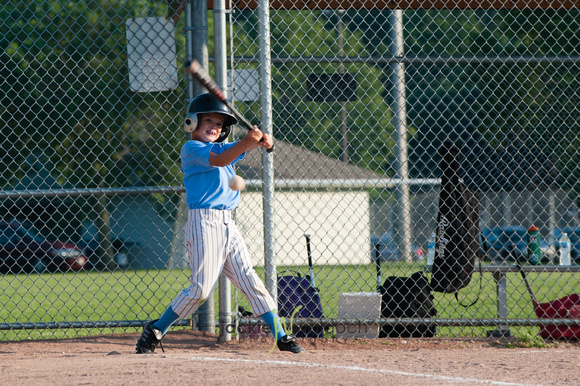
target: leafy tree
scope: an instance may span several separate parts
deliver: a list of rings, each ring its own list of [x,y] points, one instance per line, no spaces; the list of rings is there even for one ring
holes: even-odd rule
[[[23,178],[27,171],[26,159],[32,154],[43,154],[54,165],[57,181],[64,187],[87,188],[174,184],[179,173],[179,140],[175,134],[178,130],[179,100],[183,90],[143,94],[129,91],[125,30],[125,22],[132,17],[163,16],[168,10],[165,2],[119,1],[7,0],[0,8],[0,60],[3,64],[0,70],[0,127],[2,131],[1,152],[0,156],[3,164],[0,183],[3,188],[11,186],[15,179]],[[102,235],[108,236],[106,196],[88,202],[88,210],[96,210]],[[103,245],[104,250],[110,250],[110,245]],[[100,237],[105,244],[109,237]]]
[[[389,170],[392,158],[391,149],[393,144],[391,138],[393,129],[390,123],[390,109],[382,96],[383,84],[379,81],[383,70],[373,65],[361,64],[346,64],[342,67],[335,63],[282,63],[275,60],[272,70],[274,133],[276,137],[338,159],[342,157],[342,133],[341,102],[321,102],[309,100],[307,86],[307,74],[330,74],[345,73],[355,75],[358,89],[355,101],[344,102],[349,115],[346,122],[349,162],[380,172]],[[278,11],[272,13],[271,34],[272,57],[326,57],[339,55],[341,49],[345,57],[364,57],[370,55],[361,41],[362,30],[352,33],[345,28],[342,33],[343,41],[341,48],[338,43],[337,13],[320,11]],[[234,49],[246,56],[258,55],[257,32],[257,22],[255,13],[248,11],[236,12],[234,28]],[[245,102],[240,108],[248,114],[255,114],[254,119],[258,119],[259,105]],[[244,67],[240,63],[236,68]]]
[[[88,187],[174,184],[179,176],[179,128],[183,90],[151,94],[137,94],[129,91],[123,23],[132,16],[166,16],[168,7],[164,1],[118,1],[8,0],[0,7],[0,86],[1,155],[5,168],[0,176],[0,185],[6,187],[26,173],[26,157],[40,152],[48,156],[58,171],[58,182],[66,186]],[[579,168],[566,161],[578,158],[578,64],[571,60],[566,63],[431,63],[427,61],[406,65],[411,167],[413,176],[433,176],[437,174],[436,153],[439,141],[451,135],[476,141],[481,152],[502,152],[512,135],[539,148],[562,173],[566,187],[578,187]],[[274,62],[273,78],[275,136],[340,159],[341,153],[341,103],[308,101],[305,74],[347,72],[355,75],[358,84],[357,101],[346,102],[350,163],[393,175],[393,132],[390,107],[390,65],[382,63],[339,64],[322,62],[302,64]],[[456,57],[577,56],[580,48],[579,11],[408,11],[404,13],[406,56],[411,57]],[[389,11],[346,11],[341,13],[318,11],[272,11],[272,57],[325,57],[342,54],[350,58],[390,58]],[[234,55],[258,55],[256,12],[252,11],[234,12]],[[240,103],[241,110],[250,115],[259,113],[258,103]],[[237,63],[235,68],[252,67],[257,65]],[[339,21],[344,28],[339,46]],[[184,36],[178,36],[182,48]]]
[[[479,156],[492,174],[491,164],[503,159],[514,138],[525,144],[525,149],[534,149],[545,163],[546,179],[565,188],[573,188],[571,195],[578,196],[580,167],[568,161],[579,157],[578,64],[571,60],[565,63],[541,63],[506,61],[502,63],[464,61],[459,63],[423,60],[406,66],[407,96],[411,176],[432,177],[438,174],[437,150],[444,139],[455,138],[472,150],[469,157],[475,161]],[[411,58],[466,58],[571,57],[578,56],[580,48],[580,12],[573,10],[523,10],[485,10],[463,11],[410,10],[404,12],[405,55]],[[320,63],[298,65],[275,64],[273,72],[275,132],[278,136],[336,158],[340,158],[340,114],[336,103],[307,102],[305,73],[337,73],[340,65]],[[357,74],[359,85],[364,91],[356,102],[347,102],[351,163],[392,174],[393,148],[390,103],[390,65],[345,65],[345,71]],[[278,11],[272,15],[272,57],[337,56],[338,12],[322,12]],[[346,57],[390,57],[390,11],[362,11],[348,10],[339,15],[345,27],[343,50]],[[246,52],[257,53],[257,47],[251,37],[256,35],[257,22],[253,13],[247,12],[237,18],[237,25],[244,33],[234,35]],[[488,189],[483,177],[472,177]],[[384,142],[372,140],[377,134]]]
[[[571,195],[577,197],[580,190],[577,177],[580,169],[568,160],[578,158],[580,139],[580,112],[578,108],[578,64],[572,61],[562,63],[546,61],[540,63],[507,60],[503,63],[484,63],[434,64],[426,63],[407,66],[408,105],[411,122],[417,127],[417,134],[410,142],[413,176],[430,176],[438,174],[436,150],[445,138],[455,138],[471,150],[470,157],[476,158],[475,153],[489,164],[494,158],[505,159],[508,152],[520,152],[529,156],[511,164],[535,165],[544,171],[543,183],[556,184],[564,188],[572,188]],[[579,54],[580,28],[580,11],[418,11],[407,12],[409,29],[406,36],[407,54],[420,57],[434,56],[449,57],[501,57],[515,59],[522,57],[575,57]],[[488,189],[484,177],[480,177],[481,189]],[[525,144],[523,148],[514,149],[514,141]],[[502,173],[494,168],[499,182]],[[522,189],[520,184],[507,184],[515,188]],[[534,173],[528,168],[532,180]],[[431,160],[428,165],[422,160]],[[471,169],[474,174],[480,169]],[[541,166],[536,162],[542,158]]]
[[[3,187],[23,173],[23,161],[30,153],[39,151],[49,156],[59,172],[59,182],[64,185],[79,187],[119,186],[171,183],[176,175],[174,167],[166,161],[167,141],[172,141],[177,124],[173,118],[179,113],[175,107],[181,90],[152,94],[138,94],[129,90],[126,45],[123,26],[130,17],[165,13],[165,4],[135,2],[95,1],[66,2],[61,0],[24,2],[11,0],[1,8],[1,18],[5,21],[0,42],[3,67],[1,76],[2,82],[1,122],[3,132],[10,141],[3,141],[3,160],[8,167],[2,174]],[[173,161],[178,158],[174,150],[169,150]]]

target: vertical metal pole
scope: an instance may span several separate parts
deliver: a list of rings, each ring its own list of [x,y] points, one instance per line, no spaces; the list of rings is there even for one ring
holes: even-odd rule
[[[226,32],[226,13],[225,0],[213,0],[214,30],[214,48],[215,82],[224,92],[226,98],[229,98],[229,92],[227,88],[227,55]],[[230,328],[231,322],[231,284],[225,275],[221,274],[219,280],[219,334],[218,341],[223,342],[231,340],[231,332]]]
[[[557,226],[557,221],[556,216],[557,212],[556,203],[556,195],[554,190],[551,187],[548,192],[549,206],[549,229],[548,240],[547,240],[550,245],[554,245],[555,240],[554,237],[555,233],[555,229]]]
[[[493,276],[496,282],[497,304],[497,315],[498,319],[507,319],[508,315],[507,302],[507,283],[506,274],[502,272],[494,272]],[[509,326],[505,325],[499,325],[497,332],[500,336],[510,336]]]
[[[275,251],[274,184],[273,152],[269,153],[262,151],[263,177],[263,210],[264,232],[265,272],[265,282],[266,286],[274,300],[277,301],[277,285]],[[259,59],[261,119],[261,125],[260,129],[264,132],[272,135],[273,131],[272,104],[271,75],[270,32],[270,25],[269,4],[269,0],[258,0],[258,6],[259,28]]]
[[[503,213],[504,225],[512,225],[512,207],[513,205],[511,196],[510,192],[503,190],[502,189],[502,193]]]
[[[200,62],[203,67],[207,69],[209,65],[208,46],[207,0],[187,0],[185,9],[186,15],[186,53],[188,61],[194,58]],[[199,330],[215,333],[215,304],[214,297],[212,292],[197,311]],[[188,75],[187,78],[187,96],[189,100],[206,91]]]
[[[348,136],[347,119],[346,102],[341,100],[341,110],[342,144],[343,153],[342,156],[342,160],[347,163],[349,159],[348,148]],[[338,20],[337,32],[338,34],[338,42],[339,50],[338,55],[341,59],[345,56],[344,51],[343,24],[342,18],[343,16],[344,10],[337,10]],[[339,66],[339,73],[344,75],[345,71],[344,64],[341,62]]]
[[[229,51],[230,55],[230,72],[229,76],[232,87],[229,91],[231,92],[230,96],[230,100],[234,101],[235,96],[234,95],[234,50],[233,27],[233,18],[232,16],[235,11],[234,9],[233,0],[228,0],[228,6],[230,10],[228,20],[230,31],[229,35],[230,41]],[[237,287],[234,287],[234,295],[233,293],[234,302],[232,314],[237,316],[237,312],[239,308],[239,291]],[[235,339],[239,340],[240,336],[239,331],[239,325],[240,321],[238,317],[236,317],[232,326],[231,327],[230,331],[235,331]]]
[[[196,59],[207,70],[209,66],[208,43],[207,0],[187,0],[186,7],[186,41],[187,39],[186,50],[187,60]],[[187,94],[188,99],[192,99],[196,96],[206,91],[198,82],[193,81],[190,75],[187,75],[188,79],[187,86]]]
[[[406,112],[405,69],[403,63],[393,63],[392,68],[393,98],[393,121],[395,128],[397,145],[395,146],[397,161],[397,177],[401,179],[401,184],[397,187],[396,194],[399,208],[398,219],[398,247],[400,254],[405,260],[409,262],[413,260],[411,248],[411,218],[410,189],[408,183],[408,164]],[[403,25],[403,11],[399,9],[391,11],[391,52],[394,57],[398,58],[402,58],[404,54]]]
[[[483,208],[480,219],[480,224],[479,224],[481,228],[490,226],[489,225],[490,221],[489,222],[490,216],[489,208],[490,206],[490,200],[487,194],[488,193],[482,192],[481,195],[482,195],[481,202],[481,207]]]
[[[526,218],[528,226],[534,223],[534,190],[530,189],[530,190],[526,192],[526,199],[527,209]]]

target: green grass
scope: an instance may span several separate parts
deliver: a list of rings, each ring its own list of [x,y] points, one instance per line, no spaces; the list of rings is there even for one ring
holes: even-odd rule
[[[502,345],[507,348],[548,348],[553,347],[558,345],[551,343],[547,343],[542,337],[537,334],[533,333],[529,331],[522,331],[514,341],[504,342],[497,342],[496,345]]]
[[[0,278],[0,323],[13,323],[145,320],[158,317],[178,293],[189,284],[189,270],[139,270],[141,271],[94,272],[30,275],[6,275]],[[337,316],[339,294],[345,292],[368,292],[376,290],[375,268],[371,265],[345,266],[318,266],[314,268],[316,285],[319,289],[325,316],[332,318]],[[452,294],[434,293],[439,318],[495,318],[497,313],[495,283],[491,274],[483,274],[481,293],[479,289],[479,274],[475,273],[469,287],[460,290],[459,299],[467,305],[479,295],[479,301],[473,306],[468,308],[460,307]],[[528,277],[540,301],[552,300],[580,290],[579,278],[571,273],[530,273]],[[89,329],[44,329],[9,331],[0,329],[0,340],[14,340],[71,337],[110,333],[133,332],[138,328],[120,328],[114,329],[93,328]],[[531,300],[519,275],[510,272],[507,276],[509,318],[535,318]],[[486,331],[493,328],[475,327],[443,327],[438,330],[438,336],[459,337],[477,337],[486,336]],[[383,264],[383,280],[388,276],[407,276],[422,269],[422,265],[390,262]],[[536,335],[538,327],[511,327],[512,333],[524,336]],[[298,271],[303,277],[309,273],[304,267],[278,267],[278,274],[294,274]],[[248,302],[238,294],[240,304],[249,309]],[[218,291],[215,291],[216,301],[216,316],[218,311]],[[264,273],[258,266],[257,271],[262,278]]]
[[[144,320],[161,314],[180,290],[188,285],[189,271],[175,270],[150,271],[86,272],[61,274],[21,275],[6,275],[0,279],[0,320],[4,323],[24,323],[47,322]],[[56,338],[68,336],[83,336],[95,333],[107,333],[117,331],[136,331],[136,329],[44,330],[0,331],[0,340],[19,340],[27,338]]]

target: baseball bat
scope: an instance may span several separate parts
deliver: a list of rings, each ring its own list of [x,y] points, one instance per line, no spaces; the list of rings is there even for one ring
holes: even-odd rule
[[[380,243],[376,243],[378,244],[375,244],[375,259],[377,278],[377,292],[381,292],[380,290],[382,282],[381,273],[380,249],[381,246]]]
[[[516,260],[516,266],[518,267],[520,274],[521,274],[527,289],[532,299],[533,306],[536,307],[539,303],[533,290],[527,279],[526,275],[522,267],[517,259]]]
[[[190,62],[186,62],[186,71],[210,93],[227,106],[230,111],[247,130],[253,130],[253,126],[249,120],[229,101],[225,97],[221,89],[196,59]],[[267,149],[269,153],[273,151],[274,147]]]
[[[310,241],[310,236],[309,234],[305,234],[306,241],[307,247],[308,260],[310,279],[310,283],[312,287],[316,292],[318,290],[317,289],[315,285],[313,269],[313,265],[311,252]]]

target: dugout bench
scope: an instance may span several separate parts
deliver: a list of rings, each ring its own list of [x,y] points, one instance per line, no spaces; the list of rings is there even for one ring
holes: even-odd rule
[[[507,283],[506,274],[511,272],[520,273],[519,268],[514,265],[481,265],[481,267],[476,267],[476,271],[480,272],[480,274],[487,273],[491,273],[496,283],[497,303],[497,317],[500,319],[508,319],[507,292]],[[525,273],[560,273],[571,272],[575,273],[580,272],[580,266],[576,265],[565,266],[553,265],[522,265],[522,268]],[[512,336],[508,325],[501,325],[495,330],[489,332],[489,336],[506,337]]]

